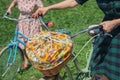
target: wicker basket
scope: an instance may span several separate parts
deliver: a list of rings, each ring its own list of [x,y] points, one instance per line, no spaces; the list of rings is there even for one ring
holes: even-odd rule
[[[28,41],[26,48],[26,52],[33,66],[39,70],[46,76],[52,76],[58,74],[60,71],[67,63],[70,59],[72,54],[72,49],[73,45],[72,41],[69,37],[68,35],[58,33],[54,32],[56,33],[52,32],[50,33],[46,32],[44,32],[39,36],[34,36],[36,37],[30,40],[32,41]],[[52,34],[52,38],[51,36]],[[62,40],[63,38],[63,42]],[[47,39],[49,40],[46,40]]]
[[[70,59],[71,57],[71,53],[67,54],[69,55],[66,55],[65,61],[61,63],[60,63],[57,65],[51,68],[46,69],[42,69],[39,65],[37,68],[38,69],[46,76],[52,76],[58,74],[60,71],[67,63]]]

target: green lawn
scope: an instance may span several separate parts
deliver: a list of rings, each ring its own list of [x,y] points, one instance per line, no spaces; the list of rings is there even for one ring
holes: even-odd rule
[[[99,24],[101,22],[104,15],[103,14],[100,10],[96,4],[95,0],[90,0],[83,5],[84,6],[79,6],[75,8],[63,10],[50,11],[44,18],[45,21],[51,21],[55,22],[55,26],[51,30],[61,29],[65,29],[71,32],[74,34],[82,30],[87,28],[89,26],[95,24]],[[0,49],[7,43],[11,40],[13,39],[15,27],[16,24],[14,22],[2,19],[2,16],[6,11],[8,7],[12,0],[0,0]],[[19,74],[15,80],[38,80],[41,76],[41,72],[36,69],[32,68],[22,74],[23,75]],[[86,33],[73,39],[74,43],[74,49],[77,53],[78,52],[86,41],[90,38],[87,33]],[[79,57],[82,67],[84,67],[85,63],[85,54],[84,54],[89,48],[88,46]],[[45,6],[53,4],[57,2],[59,2],[62,0],[43,0]],[[19,11],[15,8],[13,13],[14,14],[10,15],[17,18],[19,14]],[[73,72],[74,71],[74,67],[72,67]],[[74,65],[69,65],[72,66]]]

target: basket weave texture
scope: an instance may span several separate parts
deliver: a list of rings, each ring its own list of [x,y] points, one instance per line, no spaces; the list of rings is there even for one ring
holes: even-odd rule
[[[67,34],[62,34],[58,32],[52,32],[42,31],[41,33],[36,35],[27,42],[26,51],[27,54],[34,67],[41,71],[45,76],[52,76],[58,74],[60,71],[67,63],[71,57],[72,50],[73,44],[72,40],[71,40],[70,36],[66,35]]]

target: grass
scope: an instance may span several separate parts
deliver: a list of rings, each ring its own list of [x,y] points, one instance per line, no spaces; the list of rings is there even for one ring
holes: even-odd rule
[[[95,0],[88,0],[84,5],[76,7],[71,9],[61,10],[50,11],[45,17],[44,15],[44,19],[47,23],[47,21],[51,21],[55,22],[55,26],[51,30],[61,29],[65,29],[71,32],[74,34],[82,30],[87,28],[89,26],[95,24],[99,24],[101,22],[104,15],[103,14],[100,10],[96,4]],[[0,49],[7,43],[11,40],[13,39],[15,27],[16,23],[6,20],[2,19],[2,16],[6,11],[8,7],[12,0],[0,0]],[[23,75],[19,74],[15,80],[38,80],[41,76],[42,74],[36,69],[32,67],[27,71],[22,74]],[[77,53],[79,50],[88,39],[90,38],[86,32],[85,34],[84,34],[73,39],[74,43],[74,49]],[[85,64],[85,54],[84,54],[90,47],[89,45],[88,47],[84,49],[83,54],[80,54],[79,57],[80,62],[82,66],[82,68]],[[60,0],[43,0],[43,1],[45,5],[46,6],[62,1]],[[19,14],[19,12],[17,8],[16,7],[13,11],[12,16],[17,18]],[[72,70],[74,70],[74,67],[72,67]],[[71,64],[70,66],[72,66]]]

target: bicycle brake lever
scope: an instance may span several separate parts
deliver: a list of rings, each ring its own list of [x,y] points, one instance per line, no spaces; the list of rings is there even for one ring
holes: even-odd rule
[[[105,32],[102,28],[103,26],[102,25],[98,25],[98,26],[93,27],[96,28],[98,27],[100,30],[102,35],[103,34],[105,36],[113,37],[114,36],[110,34]]]
[[[103,36],[107,36],[112,37],[114,36],[108,33],[104,33]]]

